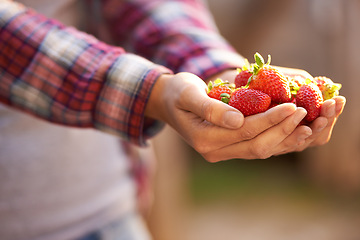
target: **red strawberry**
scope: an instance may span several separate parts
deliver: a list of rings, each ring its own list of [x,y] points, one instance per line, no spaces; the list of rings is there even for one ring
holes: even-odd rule
[[[237,88],[239,88],[243,86],[246,86],[250,77],[252,76],[253,71],[252,69],[253,65],[249,63],[250,62],[246,59],[245,58],[243,67],[241,69],[239,68],[237,69],[238,73],[235,78],[235,82],[234,80],[235,86]]]
[[[235,87],[238,88],[243,87],[241,86],[246,86],[250,77],[252,76],[252,73],[248,70],[243,70],[239,69],[239,73],[236,75],[235,80]]]
[[[316,83],[322,93],[324,100],[330,99],[334,97],[339,95],[339,90],[341,89],[342,85],[338,83],[334,83],[331,79],[323,76],[319,77],[315,77],[314,79],[315,84]]]
[[[232,92],[233,92],[234,87],[228,82],[224,82],[220,79],[216,79],[213,84],[211,81],[210,81],[208,85],[208,91],[207,93],[209,97],[219,100],[223,101],[226,103],[228,103],[228,101]]]
[[[299,107],[303,107],[307,112],[307,114],[304,119],[308,122],[312,122],[314,120],[320,115],[321,107],[323,103],[323,99],[322,94],[318,86],[312,82],[301,86],[296,96],[296,105]]]
[[[247,116],[266,111],[269,107],[271,102],[271,97],[266,94],[260,91],[246,88],[237,88],[232,94],[229,103],[229,105],[237,109],[242,112],[244,116]]]
[[[269,65],[270,63],[270,55],[268,59],[268,63],[264,64],[264,60],[260,54],[256,52],[255,57],[256,64],[254,66],[254,74],[251,78],[248,85],[249,88],[259,90],[267,94],[271,97],[272,101],[276,103],[283,103],[291,101],[291,94],[290,89],[289,82],[285,75],[275,68]]]

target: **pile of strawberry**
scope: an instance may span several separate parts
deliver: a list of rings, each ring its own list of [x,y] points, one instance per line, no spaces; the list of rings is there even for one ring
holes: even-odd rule
[[[305,123],[310,123],[320,115],[321,107],[324,101],[338,95],[342,84],[335,83],[330,79],[326,77],[315,77],[311,79],[304,79],[300,77],[287,77],[281,71],[270,65],[270,54],[268,57],[268,61],[266,64],[261,54],[255,53],[255,63],[251,64],[247,62],[242,69],[238,69],[239,72],[234,80],[235,84],[231,84],[218,78],[214,83],[209,82],[208,87],[208,96],[222,101],[237,109],[247,116],[263,112],[274,106],[284,103],[293,102],[296,106],[305,108],[307,112],[305,119]]]

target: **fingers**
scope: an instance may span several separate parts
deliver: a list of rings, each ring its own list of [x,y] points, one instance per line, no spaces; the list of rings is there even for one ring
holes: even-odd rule
[[[248,140],[253,138],[271,127],[278,124],[296,111],[297,107],[293,104],[285,103],[270,109],[266,112],[250,116],[245,119],[243,127],[238,131],[236,135],[237,139],[242,140]]]
[[[289,116],[295,112],[296,108],[295,104],[283,104],[273,108],[263,113],[244,118],[241,112],[217,100],[208,97],[206,91],[206,84],[200,79],[193,75],[185,74],[179,74],[171,81],[176,81],[180,94],[174,95],[175,103],[171,109],[172,117],[167,118],[172,120],[167,122],[178,131],[191,146],[201,154],[211,152],[232,144],[253,138],[272,127],[280,123]],[[167,98],[171,98],[171,95]]]
[[[300,122],[306,115],[306,111],[302,108],[297,108],[295,112],[280,123],[268,129],[254,138],[250,140],[239,142],[222,148],[202,155],[210,162],[214,162],[222,160],[235,158],[252,159],[264,159],[269,157],[281,151],[279,150],[284,147],[281,143],[292,134]]]
[[[291,135],[290,135],[278,146],[277,147],[275,151],[279,151],[273,155],[278,155],[287,153],[291,152],[300,151],[304,150],[307,146],[306,141],[312,134],[312,131],[310,127],[303,125],[302,126],[298,126]]]
[[[214,162],[226,159],[236,158],[251,159],[263,159],[275,155],[296,151],[301,151],[309,146],[326,144],[329,141],[333,127],[334,127],[336,120],[343,110],[345,102],[344,97],[339,97],[325,102],[322,109],[321,116],[316,119],[310,126],[297,126],[306,114],[305,110],[301,108],[297,108],[292,104],[282,104],[263,113],[250,116],[245,118],[243,126],[237,130],[230,130],[221,137],[216,139],[221,141],[222,146],[218,148],[206,148],[199,152],[209,161]],[[207,138],[211,140],[211,133]]]
[[[236,109],[218,100],[208,97],[206,91],[206,84],[200,79],[193,79],[193,83],[184,89],[180,97],[179,102],[179,108],[193,113],[203,119],[217,126],[226,128],[231,129],[236,129],[242,126],[244,119],[244,117],[242,113]]]
[[[310,146],[324,145],[330,140],[333,128],[338,118],[342,112],[346,103],[346,99],[342,96],[338,96],[324,102],[324,104],[322,107],[321,116],[314,120],[310,126],[311,128],[307,126],[301,126],[297,128],[291,136],[284,140],[284,144],[290,146],[286,149],[284,149],[277,154],[282,154],[295,151],[302,151]],[[298,138],[298,142],[296,142],[296,138]]]
[[[197,119],[193,118],[192,120],[197,127],[192,129],[188,129],[189,126],[184,126],[185,132],[192,132],[192,138],[188,141],[198,152],[202,154],[216,150],[232,144],[240,142],[254,138],[270,128],[280,123],[295,112],[296,108],[294,104],[283,104],[266,111],[266,112],[250,116],[245,118],[243,126],[238,129],[232,130],[218,127],[208,123],[208,122],[198,118]],[[183,122],[190,123],[189,120]]]
[[[333,97],[333,101],[334,99],[336,103],[335,112],[336,116],[338,117],[342,113],[346,103],[346,98],[342,96],[335,96],[337,97]]]
[[[307,145],[311,146],[322,145],[326,144],[330,140],[334,126],[338,118],[342,112],[344,108],[346,100],[343,96],[337,96],[332,99],[326,100],[322,106],[321,113],[320,117],[315,120],[310,126],[313,131],[313,135],[307,139]]]
[[[299,129],[294,135],[293,133],[301,121],[307,114],[306,110],[302,108],[298,108],[294,114],[289,117],[282,123],[264,132],[263,136],[257,141],[255,146],[259,149],[258,145],[264,148],[257,157],[263,158],[267,158],[279,152],[296,144],[299,140],[302,141],[312,133],[301,131],[303,128]],[[289,138],[292,141],[284,141]],[[252,150],[253,153],[257,151]]]
[[[236,129],[242,126],[244,121],[244,117],[242,113],[234,108],[220,101],[210,98],[206,96],[201,99],[200,100],[201,96],[198,96],[199,99],[193,99],[198,101],[196,102],[200,103],[198,108],[193,109],[195,113],[202,118],[215,125],[226,128],[231,129]]]

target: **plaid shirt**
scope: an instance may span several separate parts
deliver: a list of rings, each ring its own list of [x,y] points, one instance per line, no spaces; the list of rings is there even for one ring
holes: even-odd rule
[[[79,127],[93,127],[100,130],[115,134],[125,140],[143,146],[148,138],[158,131],[155,124],[148,128],[144,127],[145,120],[144,111],[153,86],[160,74],[164,73],[185,71],[194,73],[205,79],[213,74],[228,68],[238,67],[242,62],[241,58],[218,33],[210,15],[201,1],[193,0],[175,1],[161,0],[99,0],[87,1],[94,11],[88,20],[99,19],[96,23],[98,29],[107,29],[113,44],[109,45],[88,34],[62,24],[10,0],[0,0],[0,102],[4,103],[49,121],[60,124]]]

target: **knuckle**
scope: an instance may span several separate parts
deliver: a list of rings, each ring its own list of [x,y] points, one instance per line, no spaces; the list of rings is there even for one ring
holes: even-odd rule
[[[277,115],[271,115],[271,113],[267,119],[266,117],[268,126],[273,126],[278,124],[279,122],[279,116]]]
[[[300,146],[296,148],[295,151],[297,152],[301,152],[305,150],[307,146]]]
[[[204,154],[211,151],[211,147],[207,142],[203,141],[203,139],[199,140],[201,139],[194,139],[192,143],[193,148],[199,153],[202,154]]]
[[[239,137],[243,140],[248,140],[254,138],[255,136],[254,130],[250,129],[246,127],[247,128],[242,128],[240,132],[239,133],[240,136]]]
[[[193,86],[188,84],[185,84],[179,88],[179,92],[180,96],[179,98],[182,102],[183,100],[185,103],[189,96],[190,96],[194,93],[192,93],[193,89]]]
[[[215,163],[220,161],[222,160],[217,157],[211,154],[202,154],[202,155],[206,161],[210,162],[211,163]]]
[[[250,151],[251,151],[252,155],[253,155],[258,159],[266,159],[272,156],[272,154],[270,152],[270,148],[264,144],[255,144],[257,145],[253,145],[253,146]]]
[[[289,141],[284,140],[282,144],[283,144],[283,148],[286,149],[295,148],[293,147],[297,145],[297,142],[294,140],[291,141],[287,140]]]
[[[203,101],[201,105],[201,115],[207,120],[211,122],[212,114],[212,108],[210,102],[211,101]]]
[[[193,148],[198,152],[201,154],[205,152],[204,149],[204,148],[203,144],[200,143],[195,141],[195,142],[192,143]]]
[[[327,144],[329,142],[329,138],[322,138],[324,139],[319,139],[316,141],[316,145],[321,146]]]
[[[200,144],[196,146],[195,150],[201,154],[204,154],[208,152],[208,148],[205,146]]]
[[[287,126],[283,126],[282,129],[282,131],[283,135],[287,136],[291,134],[293,132],[294,128],[286,125]]]

